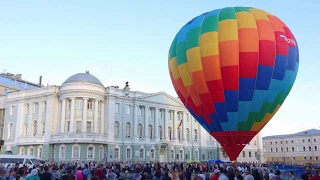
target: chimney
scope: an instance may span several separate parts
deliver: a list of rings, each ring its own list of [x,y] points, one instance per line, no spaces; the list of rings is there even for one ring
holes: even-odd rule
[[[42,85],[42,76],[40,76],[39,79],[39,86],[41,89]]]

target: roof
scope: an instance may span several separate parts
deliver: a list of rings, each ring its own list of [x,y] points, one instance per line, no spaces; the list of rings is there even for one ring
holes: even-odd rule
[[[291,134],[277,135],[263,137],[263,139],[268,139],[283,138],[296,137],[301,136],[305,136],[320,135],[320,130],[316,129],[311,129],[303,131],[296,133]]]
[[[104,86],[99,79],[92,75],[87,71],[86,73],[78,73],[74,75],[73,75],[66,80],[62,85],[70,83],[77,83],[75,82],[80,83],[78,82],[83,83],[89,83],[101,86],[105,87]]]

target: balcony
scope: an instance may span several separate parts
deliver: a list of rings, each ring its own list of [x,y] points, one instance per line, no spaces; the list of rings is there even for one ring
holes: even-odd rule
[[[44,136],[21,136],[23,137],[19,137],[18,140],[17,144],[19,145],[26,144],[32,144],[39,143],[43,143],[44,138],[42,137]]]
[[[50,140],[52,143],[59,142],[59,143],[64,142],[72,142],[77,143],[75,142],[88,143],[101,142],[105,142],[107,141],[107,137],[106,135],[96,134],[78,133],[67,133],[65,134],[59,134],[51,136]]]

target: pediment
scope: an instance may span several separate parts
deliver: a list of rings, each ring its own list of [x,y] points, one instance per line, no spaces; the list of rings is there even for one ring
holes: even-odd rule
[[[145,96],[139,97],[138,100],[149,101],[151,102],[165,104],[175,106],[183,106],[182,102],[179,99],[175,98],[168,94],[164,92],[160,92],[158,93],[152,94]]]

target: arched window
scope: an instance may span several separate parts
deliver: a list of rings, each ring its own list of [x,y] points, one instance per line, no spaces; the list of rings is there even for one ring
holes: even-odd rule
[[[138,124],[138,128],[137,126],[138,130],[138,135],[141,139],[143,135],[143,129],[142,124]]]
[[[196,148],[195,153],[195,160],[199,160],[199,152]]]
[[[33,128],[32,133],[34,137],[37,133],[37,122],[35,119],[33,122]]]
[[[39,146],[38,149],[38,159],[40,159],[41,161],[43,153],[43,149],[42,146]]]
[[[13,125],[14,124],[10,123],[8,125],[8,130],[7,139],[11,139],[12,137]]]
[[[178,137],[179,142],[181,139],[181,128],[179,126],[177,129]]]
[[[163,130],[161,125],[157,128],[159,128],[159,136],[161,140],[163,137]]]
[[[95,146],[91,145],[90,144],[87,148],[87,159],[94,159],[95,155],[95,152],[94,154],[95,150]]]
[[[148,128],[149,136],[151,140],[153,137],[153,129],[152,125],[149,125]]]
[[[34,156],[35,155],[34,152],[34,147],[30,146],[32,147],[29,147],[28,151],[28,155]]]
[[[194,129],[194,141],[197,142],[198,140],[198,133],[197,129]]]
[[[172,140],[172,128],[170,127],[168,127],[168,132],[169,140]]]
[[[190,141],[190,131],[187,127],[186,129],[186,137],[187,141]]]
[[[126,159],[132,159],[132,150],[131,146],[128,146],[126,149]]]
[[[131,125],[128,121],[126,124],[126,137],[130,137],[131,135]]]
[[[119,131],[120,125],[118,121],[117,122],[116,120],[115,125],[114,137],[117,138],[119,137]]]

